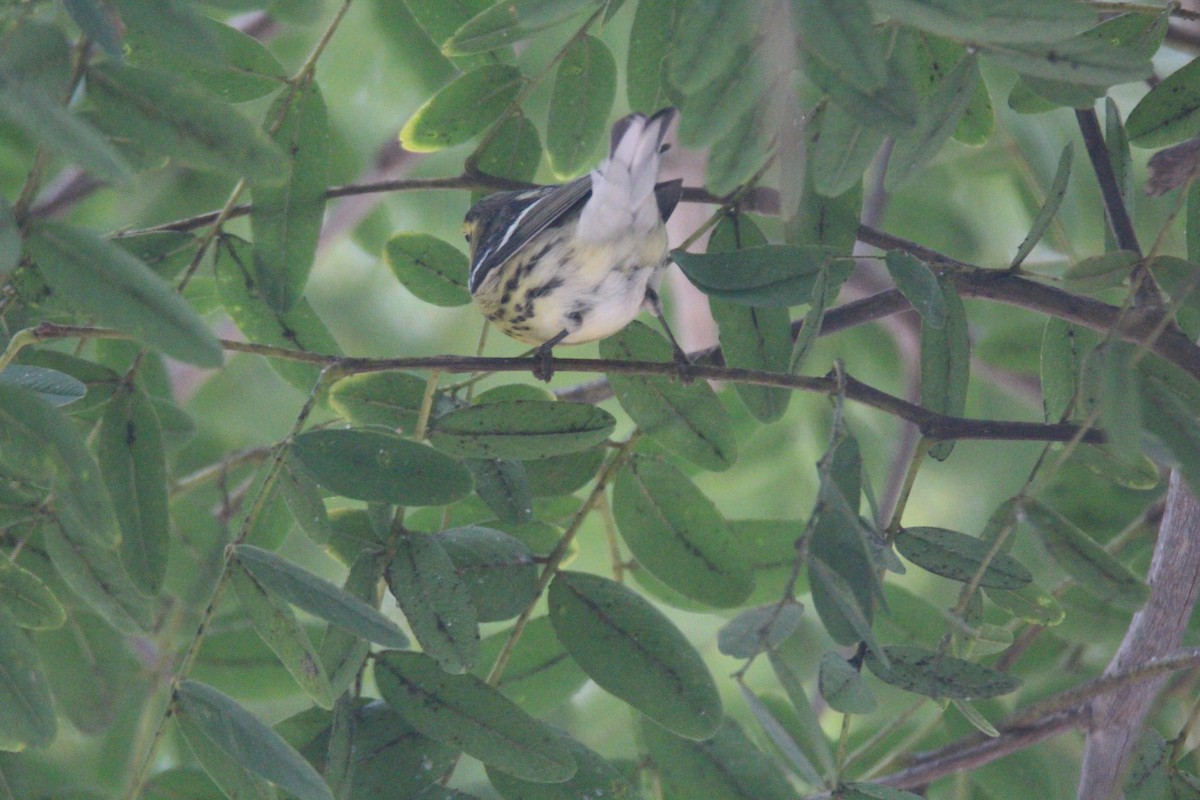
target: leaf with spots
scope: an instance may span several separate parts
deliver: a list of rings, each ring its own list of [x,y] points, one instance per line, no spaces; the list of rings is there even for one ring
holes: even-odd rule
[[[467,288],[468,272],[468,261],[466,256],[452,245],[435,237],[419,232],[400,232],[392,236],[384,246],[383,259],[395,276],[415,297],[437,306],[452,307],[468,304],[471,299]]]
[[[342,351],[330,332],[305,299],[301,297],[287,312],[277,312],[266,300],[255,278],[251,244],[235,237],[224,237],[216,250],[214,264],[218,296],[227,313],[250,342],[328,355],[339,355]],[[306,393],[312,389],[320,372],[320,366],[282,359],[270,359],[269,363],[289,384]]]
[[[996,671],[972,662],[916,646],[894,645],[882,647],[887,659],[887,665],[871,651],[867,654],[866,663],[871,672],[889,685],[934,698],[971,699],[987,698],[1011,693],[1022,685],[1022,680],[1013,675]]]
[[[470,591],[440,539],[428,534],[407,531],[396,541],[396,552],[385,572],[388,584],[418,641],[427,655],[447,672],[461,672],[474,666],[478,660],[480,643],[477,614]]]
[[[383,699],[418,731],[427,737],[462,750],[487,765],[523,780],[554,783],[568,780],[576,771],[576,762],[563,735],[525,713],[499,692],[474,675],[451,675],[441,670],[435,661],[421,653],[390,651],[381,655],[375,662],[374,677]]]
[[[956,531],[933,527],[904,528],[895,538],[896,549],[912,562],[933,573],[956,581],[969,582],[982,569],[979,585],[990,588],[1005,589],[1017,589],[1031,582],[1032,576],[1028,569],[1011,556],[1001,552],[991,553],[992,547],[989,543]]]
[[[719,471],[727,469],[737,460],[737,447],[730,418],[717,395],[706,382],[695,382],[687,386],[669,378],[610,374],[609,380],[621,405],[643,432],[670,450],[704,469]],[[618,334],[600,342],[600,354],[603,359],[669,362],[673,356],[670,345],[646,325],[635,321]]]
[[[309,697],[323,708],[331,708],[334,703],[331,688],[320,658],[307,634],[298,622],[292,609],[258,582],[245,566],[239,562],[230,567],[230,579],[243,611],[255,630]]]
[[[606,441],[615,426],[615,419],[604,410],[590,404],[540,400],[514,400],[473,405],[442,415],[430,423],[429,440],[438,449],[456,457],[483,458],[533,459],[561,455],[585,449]]]
[[[488,64],[474,69],[461,75],[444,87],[417,110],[400,131],[400,143],[413,152],[433,152],[469,141],[499,119],[517,97],[525,81],[520,71],[515,67],[499,64]]]
[[[697,601],[716,607],[736,607],[749,596],[754,584],[751,568],[724,518],[711,501],[677,468],[659,459],[639,457],[629,462],[618,474],[613,493],[613,514],[624,540],[639,563],[670,587]]]
[[[558,638],[569,654],[598,685],[626,702],[668,730],[689,739],[706,740],[717,731],[723,718],[722,703],[714,681],[700,656],[674,624],[646,600],[617,582],[589,574],[563,571],[554,579],[549,592],[550,617]]]

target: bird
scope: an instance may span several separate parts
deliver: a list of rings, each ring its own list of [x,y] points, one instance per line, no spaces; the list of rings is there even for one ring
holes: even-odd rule
[[[644,307],[659,319],[681,364],[687,361],[665,321],[658,290],[670,254],[665,225],[682,196],[682,180],[658,182],[663,141],[677,110],[667,107],[649,116],[635,111],[614,123],[608,156],[589,174],[563,184],[489,194],[471,207],[464,218],[464,233],[470,249],[469,289],[476,306],[490,322],[513,339],[536,345],[534,375],[547,382],[552,374],[552,349],[557,345],[580,344],[605,338],[625,328]]]

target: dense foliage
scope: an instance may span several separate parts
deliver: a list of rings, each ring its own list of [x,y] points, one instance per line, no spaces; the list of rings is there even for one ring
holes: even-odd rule
[[[1172,4],[1013,0],[0,0],[0,552],[0,798],[559,799],[613,797],[737,799],[963,797],[1199,797],[1197,632],[1187,626],[1200,581],[1200,347],[1200,60],[1187,60],[1200,16]],[[710,310],[718,340],[681,367],[657,329],[639,321],[597,345],[556,350],[552,385],[536,382],[517,342],[480,339],[458,224],[469,204],[490,191],[577,178],[602,159],[614,119],[672,105],[680,111],[668,168],[685,177],[668,305],[678,320]]]

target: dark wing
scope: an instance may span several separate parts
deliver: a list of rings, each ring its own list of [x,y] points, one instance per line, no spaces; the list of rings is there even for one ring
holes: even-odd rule
[[[493,221],[481,220],[483,227],[479,233],[480,239],[474,246],[469,285],[471,292],[476,291],[488,273],[517,254],[540,233],[580,208],[591,192],[591,176],[586,175],[568,183],[544,189],[515,193],[504,205],[514,204],[519,207],[515,214],[506,213],[502,218],[498,216]]]

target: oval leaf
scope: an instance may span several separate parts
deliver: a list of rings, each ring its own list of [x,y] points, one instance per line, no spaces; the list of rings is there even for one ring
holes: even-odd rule
[[[936,328],[922,317],[921,332],[921,405],[929,410],[951,416],[961,416],[965,410],[970,364],[970,343],[965,311],[961,300],[952,286],[947,282],[941,285],[947,314],[945,324]],[[930,455],[939,460],[948,458],[954,442],[940,442],[930,450]]]
[[[527,623],[495,688],[530,714],[540,715],[553,709],[568,701],[588,680],[587,676],[569,656],[556,637],[549,616],[538,616]],[[494,663],[511,636],[512,630],[502,630],[482,640],[480,661],[475,671],[483,678],[483,672]]]
[[[22,387],[36,394],[41,400],[55,407],[65,406],[84,397],[87,391],[87,385],[71,376],[55,370],[41,367],[16,364],[11,364],[0,371],[0,382]]]
[[[877,708],[875,698],[858,670],[835,652],[827,651],[821,656],[818,685],[821,695],[833,709],[848,714],[869,714]]]
[[[1066,518],[1037,501],[1026,501],[1021,508],[1025,519],[1035,530],[1049,553],[1063,570],[1078,582],[1084,590],[1114,607],[1129,611],[1137,611],[1150,595],[1148,586],[1093,539]]]
[[[538,569],[529,548],[517,539],[501,531],[477,526],[449,529],[436,535],[457,570],[459,577],[469,592],[480,622],[492,622],[512,618],[524,611],[538,596]]]
[[[273,553],[251,545],[242,544],[235,547],[235,558],[263,587],[283,600],[360,637],[387,647],[400,648],[408,646],[408,641],[398,626],[371,605]]]
[[[550,586],[549,598],[550,617],[562,646],[594,681],[665,728],[690,739],[708,739],[720,726],[723,715],[720,696],[703,660],[679,630],[645,599],[618,583],[594,575],[561,571]]]
[[[443,88],[418,109],[401,130],[400,141],[407,148],[415,152],[432,152],[466,142],[498,120],[514,101],[524,83],[524,78],[516,67],[498,64],[492,64],[479,67],[460,76]]]
[[[873,673],[885,682],[906,690],[934,698],[971,699],[994,697],[1012,692],[1022,685],[1022,681],[1013,675],[992,670],[975,663],[915,646],[894,645],[882,647],[888,661],[887,667],[872,651],[867,654],[866,663]]]
[[[1126,121],[1126,131],[1131,144],[1141,147],[1162,147],[1180,142],[1200,134],[1200,58],[1196,58],[1153,87],[1137,104]]]
[[[567,19],[590,7],[598,6],[601,0],[505,0],[496,3],[462,24],[442,47],[444,53],[448,55],[463,55],[484,52],[515,43],[538,31]]]
[[[468,288],[468,259],[462,252],[448,243],[427,234],[416,232],[402,232],[392,236],[385,245],[383,253],[384,260],[395,276],[413,295],[431,304],[444,307],[460,306],[471,302],[471,297]]]
[[[583,798],[635,798],[638,794],[618,769],[588,747],[572,739],[567,739],[566,743],[577,765],[576,773],[568,781],[557,783],[537,783],[518,779],[497,769],[488,767],[488,778],[493,787],[507,800],[579,800]]]
[[[639,730],[654,765],[671,797],[713,800],[795,800],[798,796],[773,761],[754,745],[735,721],[726,718],[712,737],[704,741],[688,741],[643,720]]]
[[[732,657],[748,659],[767,649],[774,648],[790,637],[798,630],[802,620],[803,606],[793,601],[758,606],[741,612],[718,631],[717,644],[721,652]]]
[[[922,322],[936,329],[944,328],[947,315],[947,304],[940,285],[933,271],[922,261],[903,251],[891,250],[885,254],[885,264],[896,286],[922,317]]]
[[[308,762],[276,733],[229,697],[200,682],[187,680],[179,684],[174,697],[177,712],[188,717],[209,742],[245,769],[273,783],[302,800],[334,800],[329,788]]]
[[[460,749],[491,767],[523,780],[552,783],[568,780],[576,772],[576,762],[564,738],[547,726],[522,711],[509,700],[474,675],[453,675],[443,672],[434,661],[423,654],[391,651],[376,659],[374,675],[382,697],[415,728],[427,737]]]
[[[344,496],[362,500],[405,505],[443,505],[462,498],[471,490],[471,477],[465,468],[436,450],[382,431],[366,429],[325,429],[303,433],[295,439],[293,451],[298,460],[324,487]]]
[[[594,37],[585,35],[571,41],[563,54],[557,70],[548,113],[546,148],[552,170],[560,178],[574,177],[582,168],[591,166],[592,159],[605,136],[607,119],[613,103],[616,87],[616,66],[614,57],[606,45]]]
[[[458,457],[528,459],[560,455],[585,449],[606,441],[615,427],[615,419],[604,410],[589,404],[534,400],[515,400],[479,404],[453,411],[430,422],[429,441],[440,450]]]
[[[286,312],[294,306],[302,294],[314,261],[324,215],[330,145],[325,102],[312,75],[302,84],[280,94],[267,113],[266,119],[272,139],[289,157],[291,164],[286,180],[281,186],[255,188],[251,217],[251,228],[254,242],[253,261],[259,289],[267,303],[277,311]]]
[[[912,562],[933,573],[957,581],[970,582],[979,571],[992,548],[988,542],[954,531],[933,527],[904,528],[895,539],[896,549]],[[978,584],[988,588],[1017,589],[1031,582],[1033,576],[1019,561],[1002,552],[998,552],[991,556]]]
[[[415,427],[423,400],[427,380],[408,373],[387,371],[363,373],[349,376],[334,383],[329,392],[329,404],[339,415],[358,425],[378,425],[401,431],[411,430]],[[435,409],[441,397],[435,394]]]
[[[315,648],[290,607],[260,584],[242,565],[231,567],[230,580],[243,611],[259,635],[276,655],[301,688],[320,706],[327,709],[332,707],[334,699],[329,681]]]
[[[145,152],[167,157],[183,165],[243,177],[254,185],[279,185],[289,177],[290,165],[280,148],[229,104],[163,71],[151,71],[109,63],[92,67],[88,72],[88,93],[96,106],[98,123],[110,135],[130,141]]]
[[[66,612],[54,594],[39,577],[5,558],[0,563],[0,606],[10,612],[14,621],[22,628],[44,630],[59,628],[66,620]]]
[[[478,617],[469,591],[439,539],[427,534],[406,532],[396,542],[396,555],[389,564],[386,573],[388,584],[422,648],[444,671],[461,672],[472,667],[478,660],[480,640],[478,628]]]
[[[683,385],[667,378],[640,377],[614,374],[607,376],[621,405],[642,431],[672,451],[704,469],[719,471],[729,468],[737,458],[736,441],[728,414],[713,390],[704,382]],[[673,357],[670,345],[647,326],[635,321],[618,334],[602,341],[599,348],[602,359],[668,361]]]
[[[837,254],[832,248],[822,246],[762,245],[729,252],[700,254],[672,251],[672,257],[692,283],[705,294],[739,304],[771,307],[799,305],[809,302],[815,281],[822,270],[831,265]],[[848,274],[848,266],[838,263],[833,270],[840,275],[839,284]]]
[[[26,635],[6,610],[0,608],[0,684],[0,749],[7,751],[19,751],[27,747],[44,748],[51,744],[56,737],[57,725],[51,694],[37,654]]]
[[[26,246],[48,283],[78,309],[94,317],[101,323],[121,330],[175,358],[204,367],[216,367],[222,365],[223,355],[219,341],[187,302],[142,262],[121,248],[85,229],[61,223],[41,222],[32,229]]]
[[[670,587],[693,599],[717,607],[734,607],[744,601],[753,589],[753,574],[724,518],[708,498],[678,469],[657,459],[635,458],[618,475],[613,494],[613,513],[622,536],[639,563]]]
[[[158,418],[150,401],[140,390],[123,385],[112,397],[100,425],[97,447],[97,458],[119,520],[122,533],[121,553],[130,575],[142,591],[154,595],[158,593],[165,577],[170,539],[170,522],[167,492],[167,476],[164,447]]]

